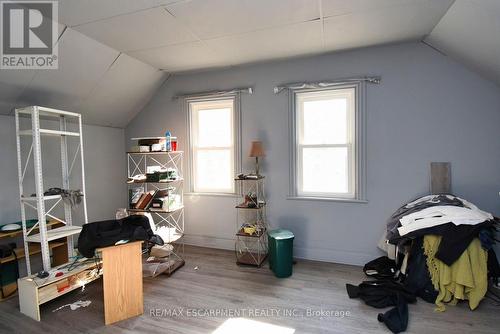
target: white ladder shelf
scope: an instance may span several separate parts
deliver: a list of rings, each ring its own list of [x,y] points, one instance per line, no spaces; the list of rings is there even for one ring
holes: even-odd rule
[[[43,267],[46,272],[51,269],[49,241],[67,237],[68,253],[69,258],[74,255],[74,245],[72,236],[80,233],[81,227],[73,226],[71,205],[62,199],[61,195],[50,195],[44,196],[44,183],[42,167],[42,158],[41,137],[50,136],[60,137],[62,177],[62,186],[65,190],[70,188],[70,178],[73,167],[78,157],[80,157],[81,167],[81,190],[83,194],[82,202],[84,223],[88,223],[85,186],[84,162],[81,114],[38,106],[27,107],[15,109],[16,137],[21,215],[24,243],[26,258],[27,274],[31,276],[31,270],[29,246],[30,242],[40,243]],[[24,193],[25,174],[31,157],[33,161],[35,188],[35,196],[28,197]],[[29,207],[37,212],[38,223],[28,229],[26,225],[26,211]],[[72,161],[68,159],[68,138],[77,138],[77,147]],[[41,118],[59,122],[59,129],[49,129],[41,128]],[[31,146],[24,162],[22,152],[22,138],[32,138]],[[61,222],[66,226],[48,230],[46,224],[48,218]],[[21,129],[20,117],[31,118],[31,129]],[[52,212],[60,203],[64,208],[64,218],[59,218]],[[68,121],[74,122],[79,131],[67,131]],[[31,233],[38,228],[39,232],[35,234]]]

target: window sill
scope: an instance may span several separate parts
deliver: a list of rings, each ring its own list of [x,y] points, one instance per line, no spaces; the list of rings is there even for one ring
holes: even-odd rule
[[[189,192],[191,193],[186,193],[183,195],[188,196],[201,196],[220,197],[224,197],[237,198],[241,197],[241,196],[237,194],[223,193],[207,193]]]
[[[287,200],[295,200],[316,201],[336,202],[343,203],[350,203],[367,204],[368,200],[355,199],[351,198],[338,198],[320,197],[316,197],[296,196],[289,196],[288,195]]]

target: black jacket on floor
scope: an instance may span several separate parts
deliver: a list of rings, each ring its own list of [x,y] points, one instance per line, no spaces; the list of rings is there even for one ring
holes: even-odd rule
[[[378,308],[384,308],[390,306],[396,306],[385,313],[378,314],[378,320],[383,323],[394,333],[398,333],[406,330],[408,322],[408,308],[407,304],[416,302],[416,296],[404,286],[397,282],[389,280],[378,280],[374,281],[366,281],[357,286],[346,284],[347,292],[350,298],[361,298],[367,305]]]
[[[380,308],[397,305],[398,301],[398,294],[407,302],[412,303],[416,302],[416,298],[415,295],[401,284],[397,282],[388,280],[375,280],[373,281],[365,281],[357,286],[346,283],[346,287],[349,298],[360,298],[368,305],[373,307]]]

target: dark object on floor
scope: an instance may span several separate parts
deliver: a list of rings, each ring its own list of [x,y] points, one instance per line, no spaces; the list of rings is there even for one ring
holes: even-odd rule
[[[397,271],[396,261],[390,259],[386,256],[382,256],[367,263],[363,268],[364,273],[369,277],[373,277],[378,279],[389,278],[394,278]]]
[[[377,318],[379,322],[383,322],[388,328],[388,329],[394,333],[399,333],[404,331],[407,329],[408,321],[408,306],[406,302],[402,297],[398,295],[397,305],[385,313],[380,313]]]
[[[112,220],[96,222],[83,225],[78,240],[78,249],[81,254],[88,258],[92,258],[96,248],[105,247],[114,245],[118,241],[123,240],[136,241],[141,240],[148,241],[155,244],[164,245],[163,240],[158,236],[153,234],[149,220],[146,216],[140,215],[132,215],[120,220]]]
[[[397,282],[389,280],[379,280],[375,281],[366,281],[357,286],[346,284],[346,287],[349,298],[360,298],[368,305],[377,308],[384,308],[390,306],[396,307],[383,314],[381,312],[378,316],[378,320],[385,323],[388,328],[394,333],[398,333],[406,329],[408,321],[408,308],[407,304],[416,302],[416,298],[414,294],[401,284]]]
[[[398,297],[402,297],[406,302],[411,303],[417,302],[415,295],[401,284],[397,282],[388,280],[375,280],[373,281],[363,281],[360,285],[356,286],[350,284],[346,284],[346,287],[349,298],[360,298],[368,305],[377,308],[382,308],[390,306],[396,306],[398,301]]]
[[[498,284],[498,278],[500,278],[500,266],[495,252],[493,248],[491,248],[488,252],[487,269],[488,267],[488,277],[494,280],[494,284]]]

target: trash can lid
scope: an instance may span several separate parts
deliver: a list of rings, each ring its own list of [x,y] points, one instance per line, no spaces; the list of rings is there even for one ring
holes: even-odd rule
[[[269,230],[268,235],[271,237],[277,240],[288,239],[294,238],[294,234],[290,231],[285,229],[278,229],[270,231]]]

